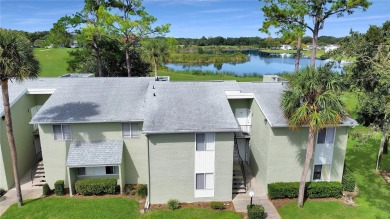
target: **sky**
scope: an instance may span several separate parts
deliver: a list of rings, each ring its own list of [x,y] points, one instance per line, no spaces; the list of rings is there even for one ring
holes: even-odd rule
[[[260,9],[263,5],[257,0],[144,0],[144,5],[149,14],[154,15],[157,19],[156,25],[171,23],[170,32],[165,36],[174,37],[195,38],[220,36],[225,37],[267,37],[267,35],[258,31],[264,20],[262,11]],[[30,32],[49,30],[56,21],[61,17],[67,15],[71,15],[81,10],[83,6],[83,0],[0,0],[0,27],[9,29],[22,30]],[[369,9],[365,12],[358,11],[353,14],[338,18],[334,16],[326,20],[324,29],[320,31],[320,35],[340,37],[348,35],[351,29],[362,33],[366,32],[370,25],[382,25],[386,20],[390,20],[390,0],[371,0],[373,3]],[[305,35],[311,35],[308,31]],[[274,37],[278,35],[272,34]]]

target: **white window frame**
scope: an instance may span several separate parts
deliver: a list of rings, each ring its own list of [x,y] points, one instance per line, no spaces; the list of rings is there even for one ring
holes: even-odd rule
[[[71,141],[72,139],[72,132],[71,125],[69,124],[56,124],[54,125],[53,126],[53,137],[55,141]],[[61,131],[61,139],[56,139],[56,134],[54,130],[55,125],[56,126],[59,126],[61,130],[60,133]],[[69,127],[69,130],[70,138],[68,139],[65,138],[64,128],[62,127],[67,126]]]
[[[215,151],[215,133],[195,133],[195,150],[198,151]],[[203,148],[205,149],[201,150],[198,150],[197,146],[198,144],[197,139],[197,135],[202,135],[204,136],[204,140],[203,144],[204,144]],[[209,142],[207,141],[211,139],[213,139]]]
[[[119,167],[117,166],[97,166],[93,167],[78,167],[76,168],[77,174],[77,176],[81,177],[85,177],[102,176],[115,176],[119,175]],[[102,168],[100,167],[104,167],[105,171],[105,174],[95,174],[95,169],[98,168]],[[107,167],[113,167],[113,172],[112,174],[108,174],[107,171]],[[79,168],[84,168],[85,172],[85,174],[81,175],[79,173],[78,169],[81,169]],[[88,174],[88,172],[93,172],[90,170],[93,170],[94,174]],[[89,171],[86,170],[89,169]]]
[[[128,123],[122,123],[122,137],[125,138],[140,138],[140,123],[130,122]],[[129,130],[127,134],[124,130],[124,126],[127,125],[129,126]],[[139,130],[133,130],[132,126],[135,126],[133,125],[137,125],[137,129]],[[137,132],[137,136],[136,134]]]
[[[313,181],[328,181],[329,183],[331,175],[331,171],[332,165],[330,164],[314,164],[313,167]],[[321,166],[320,174],[320,178],[318,179],[314,179],[315,175],[315,166]],[[327,176],[325,178],[324,175],[323,170],[325,165],[327,165],[329,167],[329,171]]]
[[[215,184],[215,180],[214,173],[196,173],[195,176],[195,186],[196,190],[210,190],[214,190]],[[204,188],[198,188],[200,189],[196,188],[198,187],[197,182],[197,175],[203,175],[204,183],[203,181]],[[212,185],[211,189],[210,186],[208,189],[207,184],[208,186],[207,182],[207,178],[206,176],[208,175],[212,175]]]
[[[318,132],[317,130],[316,142],[317,146],[319,144],[319,145],[324,144],[334,144],[335,140],[336,132],[336,128],[334,127],[325,127],[327,128],[322,128],[326,130],[325,138],[325,142],[324,143],[318,143],[319,130]],[[331,143],[327,143],[326,141],[328,133],[328,129],[334,129],[332,141]]]
[[[323,143],[318,143],[318,139],[319,131],[317,131],[315,144],[315,149],[322,146],[329,145],[332,147],[332,153],[331,158],[329,162],[319,163],[320,162],[315,162],[315,158],[314,160],[312,168],[312,181],[330,181],[331,179],[332,166],[333,160],[334,148],[336,133],[337,129],[334,127],[326,127],[322,129],[325,129],[326,131],[325,138],[325,142]],[[315,175],[314,176],[315,166],[320,165],[321,165],[321,175],[320,179],[314,179]],[[334,131],[333,130],[332,142],[330,143],[329,144],[326,140],[328,137],[328,129],[333,129]],[[327,177],[325,178],[323,174],[323,171],[324,165],[328,165],[329,167],[329,172]],[[316,152],[314,150],[314,156],[316,156]]]

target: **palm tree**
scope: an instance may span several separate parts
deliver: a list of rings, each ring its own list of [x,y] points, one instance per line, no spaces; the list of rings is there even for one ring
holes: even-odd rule
[[[316,69],[308,67],[302,69],[297,73],[289,77],[289,82],[287,88],[282,95],[281,105],[284,115],[287,119],[290,128],[295,129],[304,126],[308,126],[309,130],[308,143],[306,152],[306,156],[301,177],[298,200],[298,207],[302,207],[305,189],[305,185],[306,179],[313,153],[315,135],[317,131],[327,126],[337,126],[340,122],[346,113],[346,109],[340,98],[341,85],[338,73],[334,73],[330,70],[330,66],[324,66]]]
[[[0,29],[0,76],[4,110],[7,136],[10,149],[11,158],[18,202],[19,207],[23,206],[23,202],[20,185],[19,176],[17,165],[17,158],[15,142],[13,132],[8,89],[8,80],[14,78],[19,81],[28,78],[33,78],[37,77],[39,70],[39,63],[34,56],[32,46],[27,38],[15,31],[3,29]]]
[[[161,40],[153,38],[142,43],[143,49],[143,53],[144,59],[152,64],[154,68],[154,73],[156,78],[158,74],[157,72],[158,66],[158,65],[166,60],[166,59],[169,55],[169,49],[167,44],[165,40],[161,39]]]

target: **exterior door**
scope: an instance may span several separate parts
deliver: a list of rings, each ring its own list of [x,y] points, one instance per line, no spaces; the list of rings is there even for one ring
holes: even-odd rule
[[[248,142],[247,139],[237,139],[237,142],[240,156],[242,160],[248,162],[249,154]]]
[[[249,133],[250,124],[249,115],[249,110],[246,108],[236,108],[235,112],[235,116],[237,120],[239,125],[240,125],[241,131],[248,133]]]

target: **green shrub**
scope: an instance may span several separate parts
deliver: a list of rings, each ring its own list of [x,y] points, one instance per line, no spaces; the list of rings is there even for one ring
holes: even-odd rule
[[[180,202],[176,199],[172,199],[167,202],[167,207],[172,210],[176,210],[176,209],[180,208]]]
[[[221,210],[225,209],[225,207],[222,202],[220,202],[212,201],[210,205],[212,209]]]
[[[137,190],[136,192],[137,196],[141,197],[139,198],[145,198],[148,194],[146,193],[148,193],[147,189],[147,185],[141,185]]]
[[[263,219],[264,217],[264,207],[260,205],[247,205],[248,217],[248,219]]]
[[[305,197],[312,198],[318,198],[333,197],[337,198],[341,197],[343,187],[341,183],[337,182],[307,182],[306,185],[306,190]],[[286,198],[294,198],[298,197],[299,191],[299,182],[289,182],[285,183],[280,182],[276,183],[268,184],[268,194],[271,199]]]
[[[331,197],[338,198],[342,196],[342,191],[343,187],[341,183],[337,182],[311,182],[305,187],[307,188],[306,192],[306,196],[310,198],[324,198]]]
[[[65,194],[64,187],[64,180],[59,180],[55,182],[54,187],[54,191],[57,196],[63,196]]]
[[[0,197],[2,197],[7,191],[2,188],[0,188]]]
[[[298,197],[299,189],[299,182],[292,182],[288,183],[276,182],[278,183],[274,183],[268,184],[268,194],[271,199],[284,198],[294,198]]]
[[[128,195],[132,194],[133,188],[134,190],[134,185],[132,184],[129,184],[125,185],[125,194],[129,194]]]
[[[87,196],[89,195],[110,194],[115,194],[116,190],[117,183],[117,179],[113,178],[109,178],[105,179],[88,179],[80,180],[76,181],[75,186],[76,193]]]
[[[48,184],[46,182],[42,187],[42,192],[44,196],[47,196],[51,194],[51,190]]]
[[[345,191],[353,192],[355,188],[355,184],[356,184],[355,178],[351,170],[349,170],[346,166],[344,169],[342,181],[343,189]]]

